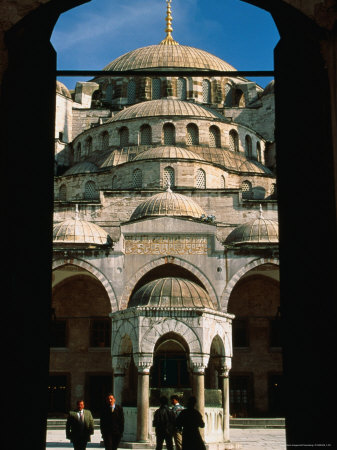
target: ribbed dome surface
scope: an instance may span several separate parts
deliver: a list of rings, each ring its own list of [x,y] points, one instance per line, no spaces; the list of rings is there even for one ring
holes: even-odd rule
[[[215,309],[207,292],[197,284],[189,280],[173,277],[165,277],[149,282],[136,291],[132,296],[129,302],[129,307],[138,306],[161,307],[167,308],[170,307],[179,307],[206,308]]]
[[[76,164],[72,167],[67,170],[63,175],[71,175],[85,173],[89,173],[96,172],[98,167],[94,164],[88,161],[84,161]]]
[[[114,70],[121,71],[125,70],[146,69],[174,68],[203,69],[226,71],[236,71],[234,67],[217,57],[203,50],[188,46],[180,45],[163,45],[159,44],[136,49],[118,57],[102,69],[108,71]]]
[[[53,244],[84,244],[105,245],[108,241],[108,233],[98,225],[78,218],[68,219],[53,226]]]
[[[147,217],[158,216],[164,216],[187,217],[199,219],[205,212],[199,205],[190,198],[180,194],[175,193],[170,190],[155,195],[138,205],[137,207],[131,216],[130,220],[135,220]]]
[[[204,160],[204,158],[193,152],[181,147],[171,146],[157,146],[159,147],[154,147],[147,150],[137,155],[133,160],[156,159],[171,159],[182,158],[180,159]]]
[[[232,231],[227,237],[224,244],[231,245],[254,244],[271,244],[269,243],[277,244],[279,240],[278,222],[276,221],[263,218],[261,212],[259,217],[253,220],[247,222],[239,226]]]
[[[203,118],[209,119],[224,120],[225,118],[221,114],[211,110],[204,106],[185,101],[172,99],[160,99],[158,100],[154,100],[138,103],[127,108],[117,113],[110,119],[106,122],[113,122],[131,119],[147,117],[166,116],[176,116],[180,117],[183,116]]]

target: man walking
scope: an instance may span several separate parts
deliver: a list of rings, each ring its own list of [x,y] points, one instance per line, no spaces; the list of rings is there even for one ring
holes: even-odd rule
[[[67,419],[66,426],[66,436],[72,443],[75,450],[85,450],[88,442],[90,441],[90,436],[94,434],[94,421],[91,412],[88,410],[84,409],[85,404],[83,400],[78,400],[76,410],[70,411]]]
[[[119,405],[116,404],[114,396],[109,393],[106,399],[106,404],[101,413],[100,422],[100,428],[104,443],[104,448],[107,450],[117,450],[119,444],[123,434],[124,430],[124,417],[123,408]]]
[[[179,414],[184,408],[179,402],[179,398],[177,395],[173,395],[169,398],[171,399],[171,404],[173,405],[171,409],[175,415],[175,419],[176,421]],[[182,431],[176,425],[175,428],[173,436],[176,450],[182,450]]]
[[[162,450],[163,443],[165,440],[167,450],[173,450],[173,444],[172,437],[174,432],[175,424],[175,417],[173,411],[169,409],[168,404],[168,398],[164,396],[160,398],[160,408],[156,410],[154,414],[153,425],[155,427],[156,437],[156,450]]]

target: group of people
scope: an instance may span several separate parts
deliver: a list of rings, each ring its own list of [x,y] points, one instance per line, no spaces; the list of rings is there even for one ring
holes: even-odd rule
[[[100,419],[100,429],[104,444],[104,448],[107,450],[117,450],[124,431],[124,415],[122,407],[116,404],[113,394],[108,394],[106,398],[106,402],[101,412]],[[84,409],[84,401],[80,399],[77,403],[77,407],[75,411],[70,411],[66,423],[66,436],[72,443],[75,450],[85,450],[89,441],[90,443],[91,437],[94,433],[94,422],[92,414],[89,410]]]
[[[203,428],[205,425],[200,412],[195,409],[195,405],[196,401],[195,397],[190,397],[186,409],[180,404],[178,396],[174,395],[171,398],[172,408],[168,407],[168,398],[164,396],[160,398],[160,406],[154,413],[153,425],[156,433],[156,450],[162,450],[164,440],[168,450],[173,450],[173,439],[175,444],[176,450],[205,450],[205,446],[199,431],[199,427]],[[102,436],[105,450],[117,450],[124,431],[124,415],[122,407],[116,404],[113,394],[108,394],[105,405],[100,416],[100,429]],[[85,408],[84,400],[77,401],[77,407],[74,411],[70,411],[66,423],[66,436],[72,443],[75,450],[85,450],[90,439],[94,432],[94,422],[93,417],[90,411]]]

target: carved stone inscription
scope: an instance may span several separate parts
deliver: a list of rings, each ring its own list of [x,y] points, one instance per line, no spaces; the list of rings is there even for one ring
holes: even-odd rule
[[[192,254],[207,255],[208,249],[207,242],[207,237],[201,236],[175,235],[177,236],[152,236],[154,237],[146,236],[125,236],[125,254],[140,254],[163,255],[188,255]]]

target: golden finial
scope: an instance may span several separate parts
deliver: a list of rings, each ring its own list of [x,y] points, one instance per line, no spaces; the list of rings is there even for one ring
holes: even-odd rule
[[[166,28],[165,30],[166,34],[166,38],[159,44],[170,45],[179,45],[173,38],[171,34],[173,30],[172,25],[171,5],[171,0],[166,0],[167,6],[166,24]]]

